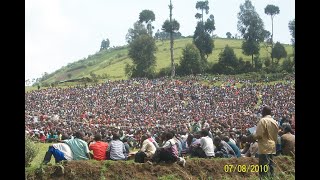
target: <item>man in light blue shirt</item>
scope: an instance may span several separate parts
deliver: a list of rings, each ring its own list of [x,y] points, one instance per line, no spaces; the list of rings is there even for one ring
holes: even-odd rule
[[[66,143],[70,146],[72,153],[73,151],[73,160],[86,160],[90,159],[88,144],[83,140],[82,139],[84,135],[84,133],[79,131],[75,133],[75,138],[62,141]]]

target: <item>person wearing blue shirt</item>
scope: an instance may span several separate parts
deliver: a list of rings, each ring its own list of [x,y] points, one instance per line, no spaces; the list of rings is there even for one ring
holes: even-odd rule
[[[237,158],[241,157],[241,152],[239,148],[238,146],[237,148],[237,145],[231,142],[229,137],[228,136],[224,136],[222,139],[233,149],[235,153]]]

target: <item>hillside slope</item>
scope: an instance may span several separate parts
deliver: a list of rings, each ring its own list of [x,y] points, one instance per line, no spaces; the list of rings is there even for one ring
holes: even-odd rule
[[[105,50],[97,53],[93,55],[89,55],[87,58],[71,63],[48,75],[48,78],[41,83],[50,83],[58,81],[63,81],[69,79],[86,77],[90,77],[90,73],[93,73],[97,75],[101,76],[105,79],[117,80],[122,79],[126,79],[124,68],[126,63],[131,64],[132,60],[128,56],[128,50],[127,46],[124,46],[113,49]],[[227,44],[228,45],[233,48],[237,56],[237,57],[241,57],[245,60],[251,62],[251,57],[242,54],[241,46],[242,40],[234,39],[214,39],[214,47],[213,52],[208,58],[208,62],[218,62],[219,54]],[[156,70],[158,71],[162,68],[170,66],[170,49],[169,40],[165,41],[157,41],[156,43],[158,50],[156,54],[156,59],[157,63]],[[176,63],[179,63],[182,52],[182,50],[187,43],[192,43],[192,38],[185,38],[183,39],[178,39],[174,41],[174,59]],[[261,58],[265,58],[269,55],[263,45],[261,45],[260,56]],[[284,45],[288,55],[292,55],[293,50],[291,45]]]

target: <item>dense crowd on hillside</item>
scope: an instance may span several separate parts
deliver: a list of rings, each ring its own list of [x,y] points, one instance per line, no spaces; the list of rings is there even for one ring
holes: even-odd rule
[[[178,80],[172,80],[168,78],[163,78],[151,80],[145,79],[138,79],[115,81],[110,81],[93,86],[80,86],[65,88],[51,88],[32,91],[25,94],[25,126],[26,134],[37,138],[43,142],[55,142],[68,137],[79,137],[88,143],[97,139],[104,142],[113,143],[113,147],[118,147],[120,143],[115,143],[117,139],[125,142],[128,146],[138,148],[150,146],[145,140],[150,139],[160,146],[168,146],[169,140],[176,138],[172,143],[179,141],[179,154],[190,153],[199,157],[206,156],[200,151],[190,151],[190,148],[207,140],[200,141],[201,137],[209,136],[212,140],[220,157],[228,157],[253,156],[257,151],[256,142],[245,136],[250,134],[262,116],[261,111],[263,106],[267,105],[271,107],[274,119],[278,121],[280,127],[287,124],[291,128],[286,130],[294,134],[295,110],[295,94],[294,79],[289,79],[276,83],[256,83],[251,81],[236,79],[209,79],[194,77],[189,77]],[[218,82],[224,82],[218,86],[211,86],[207,85]],[[164,156],[158,152],[157,159]],[[74,133],[79,131],[84,133],[80,135]],[[230,149],[233,145],[228,146],[224,143],[236,145]],[[286,128],[281,128],[284,134]],[[127,157],[130,152],[126,149]],[[243,151],[238,152],[237,148]]]

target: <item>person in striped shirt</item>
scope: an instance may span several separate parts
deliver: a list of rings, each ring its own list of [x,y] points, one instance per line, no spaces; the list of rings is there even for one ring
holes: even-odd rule
[[[120,135],[118,133],[114,133],[116,134],[113,134],[113,139],[109,144],[107,151],[107,157],[111,160],[116,160],[114,161],[121,160],[126,160],[126,156],[125,155],[126,151],[124,143],[120,140]]]

